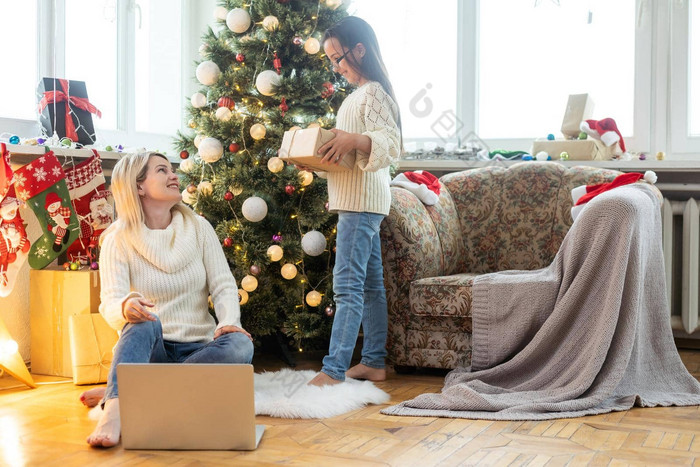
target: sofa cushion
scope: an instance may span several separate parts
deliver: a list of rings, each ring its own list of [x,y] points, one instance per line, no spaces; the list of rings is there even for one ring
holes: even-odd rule
[[[411,282],[409,296],[411,316],[430,316],[471,317],[472,289],[473,280],[479,274],[463,273],[446,276],[440,276],[421,279]]]

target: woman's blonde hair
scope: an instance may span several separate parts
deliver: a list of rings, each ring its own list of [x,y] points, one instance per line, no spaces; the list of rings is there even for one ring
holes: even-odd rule
[[[120,159],[112,170],[111,181],[111,190],[113,195],[118,221],[112,224],[103,234],[102,238],[116,229],[123,229],[127,235],[137,233],[144,223],[145,218],[138,191],[138,184],[144,181],[147,175],[148,163],[151,157],[161,157],[169,162],[166,156],[157,152],[138,153],[126,154]],[[194,215],[191,209],[179,201],[172,209],[181,212],[185,219],[194,220]]]

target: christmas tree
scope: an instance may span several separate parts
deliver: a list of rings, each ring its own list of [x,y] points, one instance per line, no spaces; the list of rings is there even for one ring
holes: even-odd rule
[[[190,132],[178,133],[176,144],[182,159],[180,167],[184,201],[209,220],[215,228],[239,285],[242,325],[256,338],[283,333],[296,348],[326,347],[334,313],[332,283],[336,218],[328,213],[326,180],[286,165],[277,157],[284,131],[297,127],[334,127],[334,114],[345,96],[346,82],[334,74],[321,48],[320,40],[324,30],[348,14],[340,0],[311,1],[307,0],[228,0],[219,2],[215,14],[221,26],[217,32],[210,27],[200,48],[202,60],[196,67],[196,78],[202,86],[187,102]]]

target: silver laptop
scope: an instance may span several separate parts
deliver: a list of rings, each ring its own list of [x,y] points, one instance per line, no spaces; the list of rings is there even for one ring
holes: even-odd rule
[[[265,428],[262,424],[255,426],[253,366],[248,364],[119,364],[117,368],[122,434],[122,443],[125,449],[168,450],[252,450],[257,448]]]

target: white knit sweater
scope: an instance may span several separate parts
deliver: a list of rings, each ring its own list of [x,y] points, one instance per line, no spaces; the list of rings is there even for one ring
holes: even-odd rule
[[[196,216],[196,223],[189,220],[177,211],[173,211],[172,221],[166,229],[152,230],[143,225],[140,234],[127,237],[125,233],[119,232],[108,234],[103,242],[100,253],[101,297],[100,312],[113,329],[120,330],[126,323],[122,313],[122,305],[129,297],[141,295],[156,305],[148,310],[157,315],[162,323],[164,339],[177,342],[211,342],[216,327],[214,319],[208,312],[208,296],[211,295],[220,327],[226,325],[241,326],[237,284],[230,270],[217,237],[211,225],[202,216]]]
[[[339,211],[368,212],[388,215],[391,201],[389,164],[398,159],[400,154],[400,133],[396,121],[398,114],[397,105],[378,82],[371,81],[364,84],[346,97],[338,111],[335,128],[351,133],[366,135],[371,139],[371,151],[369,155],[357,149],[355,167],[350,171],[328,172],[321,175],[328,179],[329,209],[335,212]]]

